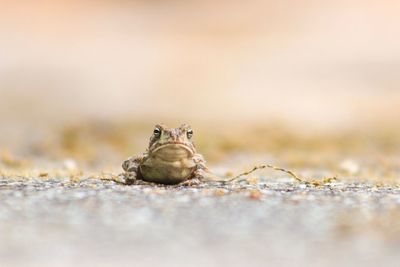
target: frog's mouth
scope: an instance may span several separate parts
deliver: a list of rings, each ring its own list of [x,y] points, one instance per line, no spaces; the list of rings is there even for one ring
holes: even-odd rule
[[[168,143],[163,144],[151,151],[151,154],[162,159],[162,160],[169,161],[174,161],[191,157],[195,154],[192,148],[183,143],[174,142],[170,142]]]

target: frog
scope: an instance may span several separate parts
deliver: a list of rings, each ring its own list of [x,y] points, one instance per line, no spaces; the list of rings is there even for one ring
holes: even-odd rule
[[[163,124],[156,124],[150,138],[149,144],[145,153],[135,156],[130,157],[122,163],[123,175],[126,184],[132,184],[138,181],[142,181],[152,183],[170,185],[195,185],[204,182],[216,182],[222,179],[215,175],[207,168],[205,159],[197,150],[193,140],[194,133],[190,126],[186,123],[177,128],[169,128]]]

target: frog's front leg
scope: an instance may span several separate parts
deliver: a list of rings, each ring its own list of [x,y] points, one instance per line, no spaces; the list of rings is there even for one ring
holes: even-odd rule
[[[201,154],[195,154],[194,159],[194,160],[196,164],[196,168],[193,174],[193,178],[191,179],[198,179],[199,181],[206,182],[214,182],[223,181],[223,179],[215,175],[207,168],[205,164],[206,162]]]
[[[125,172],[123,175],[125,180],[126,185],[127,184],[131,184],[135,183],[136,180],[140,179],[140,174],[139,167],[143,160],[145,156],[146,155],[143,155],[139,156],[134,156],[129,158],[123,162],[122,167]]]

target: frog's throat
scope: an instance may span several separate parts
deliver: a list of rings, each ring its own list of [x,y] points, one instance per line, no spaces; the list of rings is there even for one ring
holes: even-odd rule
[[[170,142],[163,144],[155,148],[150,151],[151,153],[155,153],[160,150],[164,148],[171,147],[176,147],[178,149],[184,149],[188,151],[191,156],[193,156],[195,153],[195,151],[189,146],[183,143],[173,142]]]

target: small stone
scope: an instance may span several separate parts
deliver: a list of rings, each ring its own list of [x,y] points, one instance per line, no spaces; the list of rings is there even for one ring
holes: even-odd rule
[[[73,171],[77,170],[77,165],[76,161],[75,161],[72,159],[65,159],[63,163],[65,169],[67,169],[69,171]]]
[[[251,190],[250,189],[248,197],[253,200],[260,200],[262,195],[262,194],[259,190],[255,189]]]
[[[345,171],[350,174],[356,174],[360,171],[360,167],[359,166],[354,160],[348,159],[341,162],[340,167],[343,171]]]

